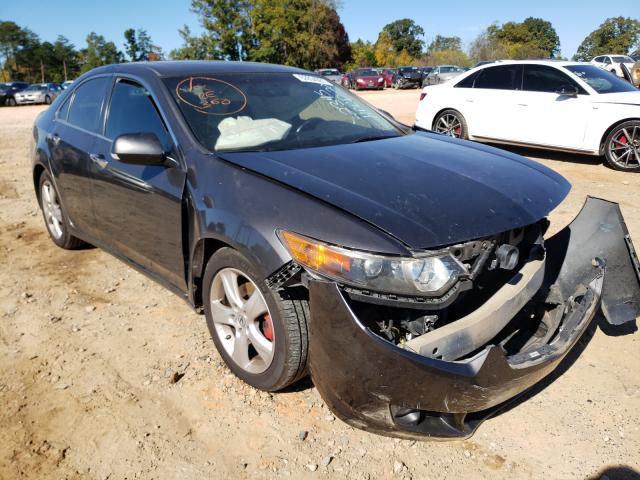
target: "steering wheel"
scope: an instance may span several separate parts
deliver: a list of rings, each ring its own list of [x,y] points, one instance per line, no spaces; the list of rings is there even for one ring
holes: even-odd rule
[[[319,117],[315,117],[302,121],[296,129],[295,133],[299,140],[302,133],[306,131],[311,130],[316,126],[322,122],[322,119],[318,118]]]

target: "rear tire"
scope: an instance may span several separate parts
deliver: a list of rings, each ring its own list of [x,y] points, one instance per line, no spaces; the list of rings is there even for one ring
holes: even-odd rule
[[[71,250],[79,248],[86,245],[84,241],[72,235],[69,231],[69,221],[60,201],[60,197],[49,173],[45,171],[40,175],[39,186],[39,192],[38,199],[48,233],[53,242],[61,248]]]
[[[615,127],[606,138],[604,146],[605,157],[610,167],[616,170],[630,172],[640,172],[640,121],[636,120],[632,120],[623,123]]]
[[[46,105],[50,105],[52,102],[51,103],[51,98],[47,95],[44,100]]]
[[[456,138],[468,139],[468,127],[464,117],[459,111],[452,109],[448,109],[441,112],[436,118],[433,123],[433,131]]]
[[[255,388],[266,391],[275,391],[285,388],[307,374],[307,358],[308,344],[307,321],[310,316],[306,288],[271,290],[248,259],[232,248],[224,247],[217,251],[208,262],[203,281],[204,306],[207,324],[216,347],[227,366],[237,377]],[[248,307],[254,295],[262,301],[261,308]],[[248,356],[243,355],[243,345],[248,345]],[[235,287],[240,296],[233,293]],[[234,314],[234,302],[238,306]],[[242,337],[247,336],[248,344]],[[260,348],[254,347],[254,341]]]

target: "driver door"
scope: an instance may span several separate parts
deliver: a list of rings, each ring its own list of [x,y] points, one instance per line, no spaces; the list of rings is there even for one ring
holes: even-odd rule
[[[134,133],[155,133],[166,151],[172,158],[177,158],[173,141],[149,91],[139,83],[125,78],[116,78],[113,88],[104,129],[104,135],[98,138],[91,157],[94,170],[94,181],[92,192],[96,223],[99,231],[99,239],[105,244],[146,269],[182,289],[186,288],[185,271],[182,238],[183,231],[182,202],[187,172],[181,167],[173,167],[162,165],[138,165],[122,163],[111,156],[112,142],[120,135]]]

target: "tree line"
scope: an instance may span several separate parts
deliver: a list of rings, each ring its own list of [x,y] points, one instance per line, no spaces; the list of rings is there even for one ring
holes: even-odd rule
[[[194,36],[187,25],[178,30],[183,44],[166,56],[171,59],[222,60],[247,60],[291,65],[309,69],[332,67],[346,70],[357,67],[452,64],[469,67],[479,61],[502,59],[561,58],[560,40],[552,24],[544,19],[530,17],[520,22],[494,23],[482,31],[465,50],[459,37],[437,35],[427,44],[424,28],[411,19],[399,19],[385,25],[374,42],[360,40],[351,41],[337,11],[335,0],[191,0],[191,9],[198,17],[203,33]],[[53,42],[41,41],[37,34],[11,21],[0,21],[0,80],[52,81],[59,82],[71,79],[97,66],[128,61],[151,61],[165,59],[164,53],[143,28],[128,28],[123,33],[122,49],[114,42],[94,32],[88,34],[84,48],[77,48],[61,35]],[[631,53],[640,49],[640,21],[622,16],[607,19],[580,44],[573,60],[588,61],[594,56],[607,53]]]

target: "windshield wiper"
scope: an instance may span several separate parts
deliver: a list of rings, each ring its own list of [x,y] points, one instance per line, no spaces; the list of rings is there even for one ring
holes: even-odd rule
[[[359,143],[371,141],[380,140],[391,138],[396,138],[400,135],[380,135],[376,136],[373,136],[361,137],[354,140],[348,143]]]

